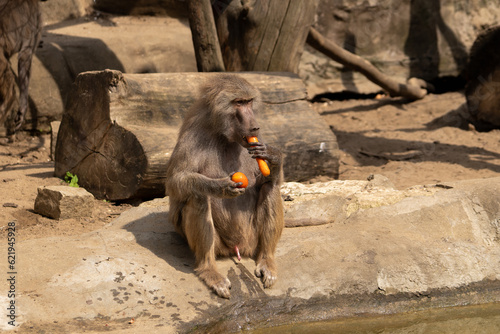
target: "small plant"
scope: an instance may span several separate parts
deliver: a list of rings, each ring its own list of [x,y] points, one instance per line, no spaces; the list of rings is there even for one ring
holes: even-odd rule
[[[69,185],[69,186],[78,188],[79,187],[78,183],[78,179],[77,175],[75,175],[71,173],[68,171],[65,176],[64,179]]]

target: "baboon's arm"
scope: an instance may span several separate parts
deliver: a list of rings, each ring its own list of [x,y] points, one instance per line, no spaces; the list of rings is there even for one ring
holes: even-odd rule
[[[196,172],[184,172],[174,177],[169,182],[171,185],[170,189],[175,189],[184,195],[205,197],[208,196],[212,196],[224,198],[232,198],[243,194],[245,189],[236,187],[236,183],[232,181],[230,177],[218,178],[211,178]]]

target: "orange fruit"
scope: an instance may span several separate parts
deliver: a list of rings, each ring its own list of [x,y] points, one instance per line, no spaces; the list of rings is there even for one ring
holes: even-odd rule
[[[237,187],[239,188],[246,188],[248,185],[248,180],[244,173],[238,172],[237,172],[233,174],[232,178],[231,178],[233,182],[237,183],[241,182],[243,184]]]

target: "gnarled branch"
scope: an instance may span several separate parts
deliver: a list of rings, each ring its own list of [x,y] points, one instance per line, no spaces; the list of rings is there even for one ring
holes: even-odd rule
[[[422,99],[427,93],[427,84],[423,80],[415,78],[409,79],[407,84],[399,83],[382,73],[372,64],[359,56],[349,52],[323,36],[314,28],[310,28],[307,39],[307,43],[315,49],[343,65],[361,73],[366,76],[369,80],[378,85],[385,90],[392,96],[402,96],[413,100]]]

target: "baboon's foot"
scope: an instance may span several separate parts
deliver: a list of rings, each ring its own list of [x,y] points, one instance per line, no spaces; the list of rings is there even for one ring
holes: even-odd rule
[[[223,276],[215,270],[205,270],[198,273],[200,279],[204,281],[206,285],[212,289],[219,297],[230,299],[230,292],[231,284],[228,278]]]
[[[22,126],[24,122],[24,117],[25,117],[23,113],[19,112],[18,112],[15,119],[14,126],[14,131],[17,132]]]
[[[269,259],[261,259],[257,264],[255,271],[256,276],[261,278],[264,288],[270,288],[274,284],[277,279],[277,270],[275,265],[274,260],[267,258]]]

